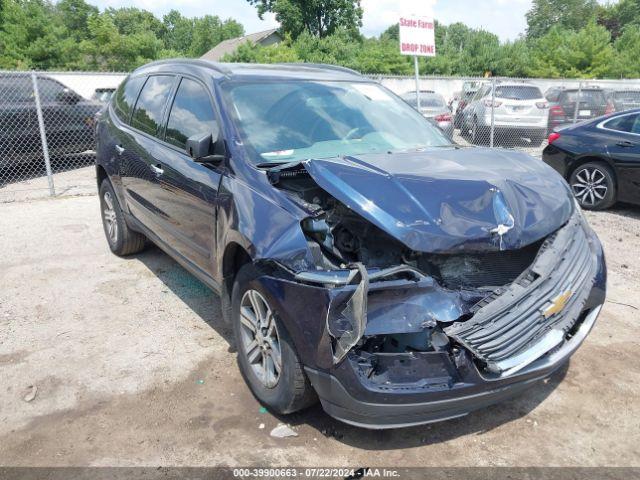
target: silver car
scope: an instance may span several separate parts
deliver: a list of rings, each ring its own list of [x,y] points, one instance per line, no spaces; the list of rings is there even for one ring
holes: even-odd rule
[[[420,91],[420,105],[419,112],[426,118],[446,134],[450,138],[452,138],[454,131],[453,119],[449,108],[445,100],[441,95],[431,91]],[[417,109],[417,100],[415,92],[408,92],[402,95],[402,98],[413,107]]]
[[[486,143],[490,135],[490,129],[493,122],[497,138],[502,138],[507,135],[529,139],[532,145],[539,146],[546,139],[549,113],[549,105],[539,88],[533,85],[524,83],[501,83],[496,83],[494,92],[493,85],[489,83],[484,84],[464,109],[461,129],[463,134],[471,137],[472,143],[477,144]]]

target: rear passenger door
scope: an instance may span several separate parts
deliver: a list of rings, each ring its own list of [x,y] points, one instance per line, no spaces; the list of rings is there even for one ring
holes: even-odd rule
[[[127,203],[133,215],[142,223],[164,241],[166,237],[166,213],[162,211],[157,202],[161,188],[162,167],[161,169],[162,148],[159,143],[162,133],[162,127],[166,113],[167,106],[175,85],[176,77],[172,75],[160,74],[149,76],[145,81],[135,103],[129,122],[129,128],[125,128],[121,143],[117,144],[115,147],[120,158],[122,182],[127,196]]]
[[[213,275],[213,254],[215,247],[216,204],[218,191],[222,176],[222,167],[210,164],[203,164],[196,162],[187,154],[185,146],[187,139],[195,135],[210,134],[214,131],[218,120],[212,97],[204,84],[192,78],[182,76],[169,110],[163,145],[157,150],[156,163],[163,173],[159,176],[161,189],[154,189],[153,203],[162,213],[169,242],[174,250],[210,277]]]

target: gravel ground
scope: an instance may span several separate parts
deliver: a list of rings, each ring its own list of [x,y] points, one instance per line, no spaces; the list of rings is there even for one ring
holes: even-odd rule
[[[347,426],[327,417],[318,406],[284,419],[263,412],[240,378],[229,331],[221,324],[218,298],[155,247],[126,260],[110,255],[100,224],[96,195],[0,204],[0,349],[0,465],[50,466],[85,465],[181,465],[410,466],[640,466],[640,358],[637,347],[640,336],[640,208],[622,206],[608,212],[587,215],[604,242],[609,268],[609,299],[592,334],[565,369],[521,397],[448,422],[400,430],[373,432]],[[299,437],[280,439],[270,438],[269,431],[284,420],[296,430]]]

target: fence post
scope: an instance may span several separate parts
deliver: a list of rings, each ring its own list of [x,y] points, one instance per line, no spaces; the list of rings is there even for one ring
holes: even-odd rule
[[[47,140],[43,115],[42,110],[36,73],[32,71],[31,75],[37,114],[42,147],[46,170],[50,194],[51,196],[55,196],[55,191],[52,174]]]
[[[491,107],[491,117],[490,140],[490,148],[494,148],[495,130],[495,97],[496,81],[495,77],[492,77],[492,84]]]
[[[576,100],[576,105],[574,110],[573,123],[573,124],[577,123],[578,116],[580,103],[581,99],[582,86],[582,82],[580,82],[579,85],[578,92]]]

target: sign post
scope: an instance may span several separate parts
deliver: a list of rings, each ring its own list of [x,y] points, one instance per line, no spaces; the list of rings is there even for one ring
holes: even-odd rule
[[[418,56],[430,57],[436,55],[435,38],[435,24],[433,18],[427,17],[408,16],[406,17],[401,17],[399,23],[400,52],[404,55],[414,55],[414,62],[416,85],[416,92],[417,108],[420,109],[420,93]]]

